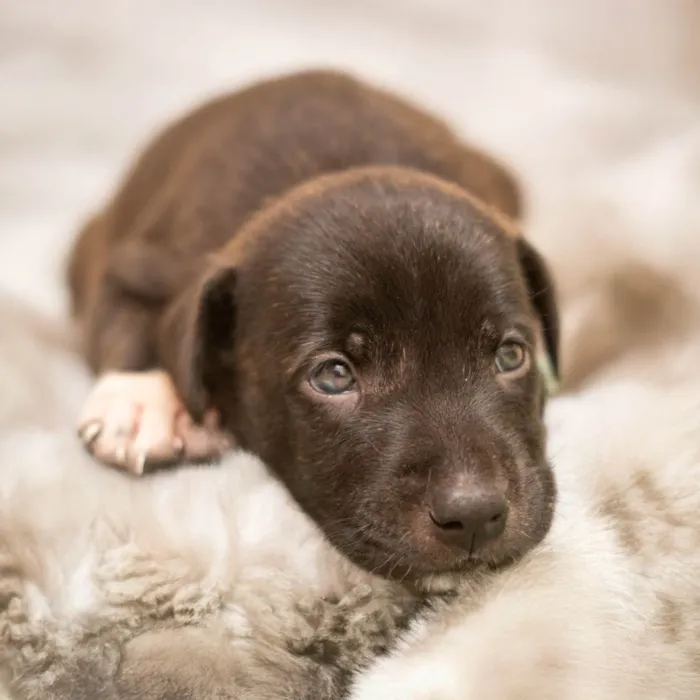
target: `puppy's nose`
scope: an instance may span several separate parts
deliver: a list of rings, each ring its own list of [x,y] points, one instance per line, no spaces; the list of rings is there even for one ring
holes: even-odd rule
[[[430,505],[430,515],[434,524],[435,536],[445,544],[470,551],[474,551],[502,534],[505,528],[508,512],[508,507],[504,496],[495,490],[466,492],[458,489],[439,491],[432,499]]]

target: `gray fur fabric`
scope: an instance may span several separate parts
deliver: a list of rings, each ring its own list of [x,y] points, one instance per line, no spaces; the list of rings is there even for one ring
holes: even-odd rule
[[[193,468],[137,482],[96,466],[82,453],[72,436],[17,434],[0,443],[0,660],[12,697],[18,700],[161,700],[181,698],[332,699],[342,697],[351,674],[391,647],[418,601],[402,589],[361,572],[336,555],[255,458],[238,454],[219,467]]]

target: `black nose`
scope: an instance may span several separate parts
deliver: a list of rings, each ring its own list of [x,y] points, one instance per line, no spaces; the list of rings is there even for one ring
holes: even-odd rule
[[[503,533],[507,521],[508,507],[504,496],[496,491],[474,491],[468,492],[457,489],[441,491],[433,497],[430,504],[430,514],[435,527],[435,536],[446,544],[473,552],[487,542],[496,538]]]

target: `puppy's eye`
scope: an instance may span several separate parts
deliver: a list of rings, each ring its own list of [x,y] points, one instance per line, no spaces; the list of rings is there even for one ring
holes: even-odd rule
[[[512,341],[505,341],[498,349],[496,353],[495,360],[496,369],[500,373],[506,373],[513,372],[522,368],[527,360],[528,355],[526,347],[520,343]]]
[[[352,369],[348,363],[342,360],[334,359],[321,362],[313,369],[309,378],[310,385],[318,392],[329,395],[336,395],[346,393],[353,390],[356,380]]]

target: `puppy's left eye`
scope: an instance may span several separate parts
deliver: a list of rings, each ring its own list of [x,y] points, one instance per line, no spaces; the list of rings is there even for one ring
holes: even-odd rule
[[[356,382],[353,370],[347,362],[337,359],[332,359],[321,362],[313,369],[309,378],[309,383],[314,389],[320,393],[330,395],[339,395],[353,390],[355,386]]]
[[[528,356],[528,352],[525,346],[518,342],[512,341],[508,341],[501,344],[496,353],[495,360],[496,369],[500,373],[509,373],[521,369],[525,364]]]

